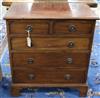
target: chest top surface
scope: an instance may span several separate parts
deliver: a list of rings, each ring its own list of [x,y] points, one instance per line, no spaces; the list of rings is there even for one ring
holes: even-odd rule
[[[5,17],[5,19],[98,19],[97,15],[90,9],[88,5],[79,3],[66,3],[68,2],[64,3],[38,3],[34,2],[36,3],[13,3]]]

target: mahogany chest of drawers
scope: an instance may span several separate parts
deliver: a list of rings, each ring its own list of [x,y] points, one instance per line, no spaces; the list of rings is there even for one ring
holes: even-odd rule
[[[10,59],[12,74],[12,80],[11,91],[12,95],[16,96],[20,94],[19,92],[22,88],[33,87],[69,87],[78,89],[80,92],[80,96],[85,96],[87,92],[88,87],[87,84],[87,77],[89,61],[91,51],[93,35],[95,26],[96,19],[98,19],[97,17],[91,10],[88,6],[83,4],[65,3],[14,3],[9,10],[5,18],[7,22],[8,39],[9,47]]]

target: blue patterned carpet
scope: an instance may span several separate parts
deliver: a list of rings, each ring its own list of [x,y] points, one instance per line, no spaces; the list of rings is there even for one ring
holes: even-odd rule
[[[68,88],[45,88],[31,89],[27,88],[29,89],[24,89],[22,92],[22,96],[16,97],[11,97],[10,95],[10,91],[9,91],[11,79],[10,69],[8,48],[6,47],[2,56],[1,60],[1,64],[3,75],[3,79],[0,85],[1,85],[0,90],[0,98],[79,98],[78,95],[79,97],[79,92],[77,90]],[[94,91],[100,92],[100,22],[97,22],[96,27],[94,38],[93,46],[91,56],[89,68],[88,79],[87,81],[89,85],[89,89],[90,88]],[[100,96],[94,96],[91,98],[100,98]],[[62,95],[64,96],[61,96]]]

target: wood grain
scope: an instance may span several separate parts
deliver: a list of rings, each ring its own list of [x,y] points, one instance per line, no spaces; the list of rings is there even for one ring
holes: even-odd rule
[[[47,69],[40,68],[42,69],[31,69],[27,70],[29,69],[24,70],[24,67],[22,70],[21,67],[18,71],[18,69],[13,69],[13,74],[14,78],[13,79],[13,83],[34,83],[32,84],[37,83],[45,83],[43,84],[47,83],[51,83],[49,84],[56,83],[61,83],[59,84],[68,83],[82,83],[86,82],[86,78],[85,80],[86,75],[84,70],[72,69],[54,69],[54,68],[52,69],[48,68],[50,69],[45,68]],[[66,74],[72,75],[70,77],[70,79],[66,80],[65,77]],[[36,76],[32,79],[30,79],[29,75],[32,74]]]
[[[20,67],[35,68],[81,68],[79,67],[83,68],[87,68],[88,67],[89,57],[89,53],[78,53],[80,52],[76,53],[72,53],[60,51],[61,52],[51,52],[53,51],[47,53],[41,52],[43,53],[13,53],[13,66],[11,67]],[[68,62],[69,58],[73,59],[72,60],[72,64],[69,60]],[[79,59],[82,57],[84,59]]]
[[[81,49],[85,50],[85,49],[89,50],[90,48],[90,40],[87,38],[33,38],[32,36],[31,40],[32,38],[32,46],[30,49],[27,45],[27,42],[25,37],[23,38],[16,38],[18,37],[14,38],[11,40],[12,48],[12,50],[21,50],[26,51],[24,50],[30,51],[38,49],[44,50],[45,48],[45,50],[52,49],[60,49],[58,50],[62,49],[71,50],[77,49],[80,50]],[[69,46],[71,42],[73,43],[73,47],[71,49]]]
[[[75,34],[73,33],[78,34],[86,34],[84,33],[88,34],[89,33],[90,35],[92,28],[92,27],[95,21],[85,20],[51,20],[53,21],[45,20],[23,20],[25,21],[21,20],[20,21],[12,20],[14,21],[10,21],[10,33],[13,34],[27,34],[26,30],[27,28],[27,26],[31,26],[32,27],[32,31],[31,34],[34,35],[43,35],[54,34],[58,35],[58,34],[62,35],[63,34],[69,34],[67,33],[71,34]],[[70,30],[71,26],[74,26],[76,31],[71,32]],[[50,31],[51,30],[53,31]]]
[[[50,3],[50,9],[48,9],[48,3],[38,3],[35,7],[35,3],[13,3],[5,17],[5,19],[99,19],[95,13],[90,9],[88,5],[84,4],[72,3],[60,3],[61,9],[59,9],[59,3],[53,3],[55,4]],[[63,8],[65,10],[62,10],[62,6]],[[38,10],[38,8],[39,7],[40,10]],[[45,8],[42,7],[46,6],[45,7]],[[37,9],[37,10],[33,10],[36,9]],[[54,8],[56,9],[53,9]]]
[[[85,1],[87,0],[80,0],[82,1],[78,0],[41,0],[43,1],[39,0],[27,0],[29,1],[25,0],[16,0],[18,1],[14,0],[3,0],[2,5],[5,6],[12,6],[10,5],[14,2],[18,2],[16,3],[21,2],[35,2],[33,1],[38,2],[36,1],[43,2],[50,2],[48,3],[53,2],[67,2],[78,3],[82,3],[87,4],[91,7],[95,6],[96,7],[97,7],[97,3],[96,0],[91,0]]]
[[[19,95],[20,94],[20,90],[27,87],[70,87],[75,88],[79,90],[81,96],[85,96],[87,91],[88,87],[86,83],[87,77],[90,54],[92,47],[93,38],[95,26],[96,19],[98,19],[98,18],[94,13],[88,6],[81,3],[77,4],[73,3],[23,3],[14,3],[9,10],[5,18],[7,22],[7,30],[8,40],[10,59],[12,78],[13,82],[12,80],[11,92],[13,96]],[[31,48],[27,47],[27,41],[26,43],[27,33],[26,29],[28,25],[32,25],[32,29],[30,37],[32,40],[32,46]]]

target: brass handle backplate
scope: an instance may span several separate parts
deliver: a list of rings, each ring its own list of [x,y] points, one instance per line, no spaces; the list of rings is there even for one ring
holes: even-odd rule
[[[28,58],[27,63],[29,64],[33,64],[34,63],[34,59],[32,58]]]
[[[71,79],[71,75],[69,74],[67,74],[64,76],[65,80],[70,80]]]
[[[75,25],[69,25],[68,29],[70,33],[71,32],[76,32],[77,30]]]
[[[29,74],[28,77],[31,81],[32,80],[35,78],[35,75],[33,74]]]
[[[67,47],[69,48],[73,48],[75,46],[74,42],[70,41],[70,43],[69,41]]]
[[[72,64],[73,63],[73,59],[71,58],[67,58],[67,62],[68,64]]]
[[[32,26],[31,25],[27,25],[26,30],[27,34],[28,32],[32,32],[33,30]]]

